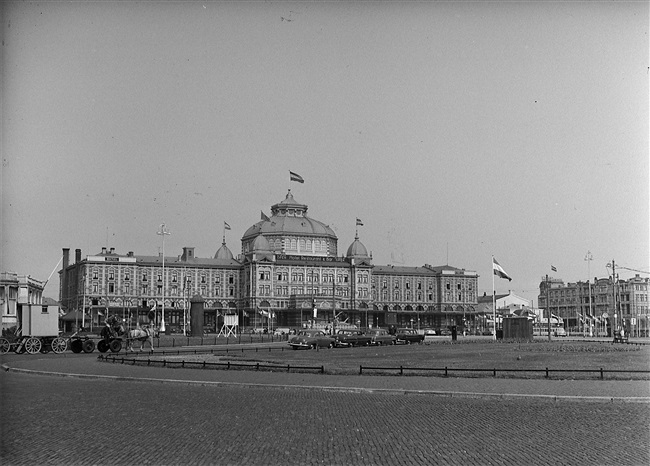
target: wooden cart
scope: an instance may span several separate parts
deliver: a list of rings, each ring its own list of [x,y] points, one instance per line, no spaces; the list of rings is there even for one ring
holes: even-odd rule
[[[6,353],[10,351],[21,353],[35,354],[41,352],[47,352],[52,351],[56,353],[61,353],[67,350],[67,340],[59,336],[58,321],[58,313],[55,309],[47,306],[35,305],[27,305],[23,304],[20,308],[18,314],[18,324],[14,337],[4,337],[0,338],[0,353]]]

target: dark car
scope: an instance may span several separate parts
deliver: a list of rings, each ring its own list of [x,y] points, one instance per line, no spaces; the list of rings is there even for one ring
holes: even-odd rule
[[[395,336],[389,333],[389,331],[385,329],[381,329],[377,328],[378,329],[369,329],[366,333],[371,339],[371,344],[376,345],[386,345],[395,344]]]
[[[335,339],[330,336],[325,334],[322,330],[312,329],[304,329],[299,331],[296,335],[292,337],[288,340],[288,344],[295,350],[300,348],[305,349],[314,349],[318,347],[323,347],[334,348]]]
[[[424,339],[424,335],[418,334],[414,329],[406,328],[397,329],[395,337],[396,337],[396,343],[400,343],[409,344],[416,343],[421,344]]]
[[[336,331],[334,336],[335,342],[335,346],[365,346],[369,345],[371,341],[371,337],[365,334],[363,331],[355,329],[340,329]]]

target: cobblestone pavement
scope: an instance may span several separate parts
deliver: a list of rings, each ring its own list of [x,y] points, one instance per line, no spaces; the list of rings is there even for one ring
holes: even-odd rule
[[[642,403],[551,402],[544,399],[453,398],[413,394],[388,394],[243,386],[167,384],[123,380],[41,376],[10,371],[0,374],[2,442],[0,459],[3,465],[44,464],[122,464],[317,465],[393,465],[412,464],[471,465],[650,465],[650,404]],[[184,371],[160,369],[156,374],[177,376]],[[84,361],[96,368],[92,357]]]

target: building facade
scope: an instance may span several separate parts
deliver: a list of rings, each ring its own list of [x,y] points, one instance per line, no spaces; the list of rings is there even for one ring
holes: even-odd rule
[[[271,206],[271,217],[262,214],[261,220],[247,229],[241,239],[241,253],[234,257],[224,239],[213,258],[197,258],[192,247],[185,247],[178,257],[164,257],[164,274],[162,256],[119,255],[112,249],[103,248],[101,253],[82,258],[80,249],[76,250],[74,263],[70,262],[70,249],[63,249],[63,266],[60,272],[60,303],[65,310],[85,309],[91,317],[91,325],[100,325],[106,312],[140,320],[153,305],[161,312],[164,299],[166,327],[179,332],[187,319],[190,298],[199,294],[204,300],[204,327],[211,331],[219,331],[224,315],[237,314],[239,327],[277,327],[328,326],[335,322],[361,326],[385,326],[434,327],[473,325],[477,312],[478,275],[474,272],[448,266],[409,267],[373,264],[371,256],[357,234],[344,255],[339,253],[338,238],[329,226],[307,215],[308,206],[297,202],[289,190],[284,200]]]
[[[650,291],[648,278],[643,278],[637,274],[631,279],[613,281],[612,277],[604,278],[594,278],[593,282],[589,281],[583,282],[565,283],[560,279],[543,280],[540,284],[540,292],[538,298],[539,306],[545,309],[550,308],[552,313],[563,318],[568,327],[579,329],[586,325],[592,325],[596,327],[617,328],[625,327],[630,334],[647,336],[650,313],[648,300]],[[548,287],[548,304],[546,295]]]
[[[20,275],[10,272],[2,272],[0,275],[0,304],[2,311],[2,328],[6,329],[14,327],[18,325],[18,317],[22,305],[39,305],[43,304],[43,291],[45,286],[45,282],[37,280],[27,275]]]

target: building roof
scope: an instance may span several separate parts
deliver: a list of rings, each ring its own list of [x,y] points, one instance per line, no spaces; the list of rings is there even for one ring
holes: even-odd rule
[[[264,219],[256,223],[247,230],[242,237],[242,241],[260,235],[289,234],[299,236],[312,236],[337,238],[333,230],[327,225],[306,215],[307,209],[307,205],[296,202],[289,190],[284,200],[272,206],[272,215],[268,220]]]
[[[351,258],[351,257],[358,258],[369,258],[369,256],[366,248],[361,242],[357,236],[355,236],[355,240],[349,247],[347,251],[346,257]]]

